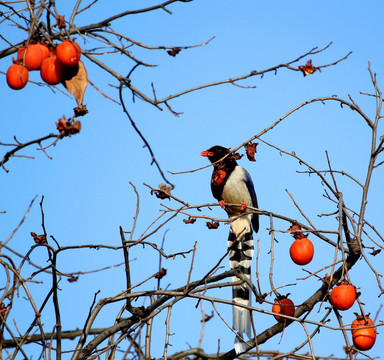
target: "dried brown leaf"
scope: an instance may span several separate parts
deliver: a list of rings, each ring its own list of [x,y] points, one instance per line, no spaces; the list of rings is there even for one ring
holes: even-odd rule
[[[204,314],[204,320],[199,321],[201,322],[207,322],[213,318],[214,317],[214,313],[212,310],[210,315]]]
[[[257,151],[257,147],[258,143],[254,143],[250,142],[245,146],[246,150],[247,157],[249,161],[256,161],[255,156],[255,155]]]
[[[374,249],[371,253],[370,251],[370,255],[374,256],[378,255],[381,251],[381,249]]]
[[[88,112],[88,111],[86,107],[86,105],[80,105],[82,106],[77,106],[79,107],[74,108],[74,116],[77,117],[86,115]]]
[[[60,118],[56,124],[57,129],[60,133],[61,134],[63,135],[63,133],[67,127],[67,121],[64,115],[62,118]]]
[[[66,27],[65,20],[65,16],[63,15],[61,15],[57,17],[56,22],[56,26],[60,29],[64,29]]]
[[[206,225],[208,228],[209,229],[217,229],[219,226],[219,222],[210,221],[212,222],[207,222]]]
[[[190,217],[187,219],[183,219],[184,223],[187,224],[192,224],[196,222],[196,218],[192,218]]]
[[[40,235],[35,234],[37,233],[31,232],[31,236],[32,236],[36,244],[47,244],[46,236],[44,234]]]
[[[234,153],[229,156],[229,157],[233,159],[234,160],[239,160],[245,155],[237,153]]]
[[[166,274],[167,273],[167,269],[161,268],[161,270],[153,276],[158,279],[159,279],[163,278]]]
[[[171,56],[176,57],[176,56],[181,50],[180,48],[176,47],[166,52]]]
[[[170,197],[168,194],[170,193],[172,189],[171,187],[166,185],[166,184],[163,183],[159,185],[159,190],[152,190],[151,192],[151,196],[154,192],[156,196],[157,197],[161,199],[169,199]]]
[[[68,67],[66,73],[65,78],[63,84],[67,91],[73,95],[79,107],[81,107],[83,103],[84,94],[88,83],[87,72],[83,62],[79,61],[78,65],[72,67]]]
[[[73,135],[79,133],[81,129],[81,125],[80,121],[73,121],[66,120],[65,116],[64,116],[56,122],[56,126],[59,132],[62,136],[68,136]]]
[[[318,69],[312,65],[312,59],[308,60],[305,66],[299,66],[299,70],[302,71],[304,76],[311,74],[312,74]]]

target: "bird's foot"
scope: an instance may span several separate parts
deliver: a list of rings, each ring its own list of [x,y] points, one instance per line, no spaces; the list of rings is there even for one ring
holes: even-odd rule
[[[247,203],[243,202],[241,202],[241,211],[243,211],[244,212],[247,208],[248,204],[247,206]]]
[[[225,201],[224,200],[220,200],[219,203],[220,206],[224,209],[225,209]]]

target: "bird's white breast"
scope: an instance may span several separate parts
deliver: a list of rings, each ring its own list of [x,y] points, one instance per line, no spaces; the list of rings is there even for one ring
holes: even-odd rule
[[[223,190],[222,197],[225,203],[232,204],[238,204],[245,203],[250,206],[252,206],[252,200],[246,185],[246,181],[247,177],[246,170],[240,166],[236,166],[235,168],[228,178]]]

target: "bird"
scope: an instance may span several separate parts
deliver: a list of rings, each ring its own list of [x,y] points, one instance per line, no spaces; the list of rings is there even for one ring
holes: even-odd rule
[[[259,217],[258,213],[246,211],[247,206],[258,208],[258,204],[254,185],[248,172],[242,167],[238,165],[235,157],[231,154],[229,149],[219,145],[216,145],[207,150],[202,151],[200,155],[208,158],[214,167],[211,180],[211,187],[212,195],[216,198],[227,213],[230,220],[230,229],[228,239],[229,259],[231,269],[238,269],[246,278],[251,279],[251,264],[254,251],[252,227],[257,234],[259,228]],[[234,305],[233,308],[233,328],[237,333],[235,340],[235,348],[236,354],[244,353],[246,349],[243,334],[247,334],[248,338],[252,339],[250,311],[248,309]],[[251,302],[250,289],[247,283],[243,282],[242,284],[233,286],[232,291],[233,301],[238,304],[250,306]],[[235,276],[231,278],[233,282],[240,282],[239,278]],[[227,155],[226,159],[221,159]]]

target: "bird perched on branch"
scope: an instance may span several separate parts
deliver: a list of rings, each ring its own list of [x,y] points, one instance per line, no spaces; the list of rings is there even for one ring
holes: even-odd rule
[[[237,164],[234,154],[230,154],[229,149],[216,145],[205,151],[201,152],[201,156],[207,157],[214,166],[211,182],[211,188],[213,196],[218,200],[220,204],[226,211],[230,220],[230,228],[228,240],[229,255],[230,265],[232,269],[236,269],[247,278],[250,280],[251,276],[251,264],[254,251],[252,228],[256,232],[258,232],[259,226],[259,218],[258,214],[247,211],[248,206],[258,208],[256,195],[253,183],[249,174],[246,170]],[[243,336],[244,332],[251,340],[251,326],[250,311],[246,308],[234,305],[233,310],[233,327],[237,334],[235,341],[235,350],[238,355],[246,350]],[[233,285],[233,301],[241,305],[251,305],[250,288],[244,281],[239,285]],[[235,283],[243,280],[235,276],[231,279]]]

